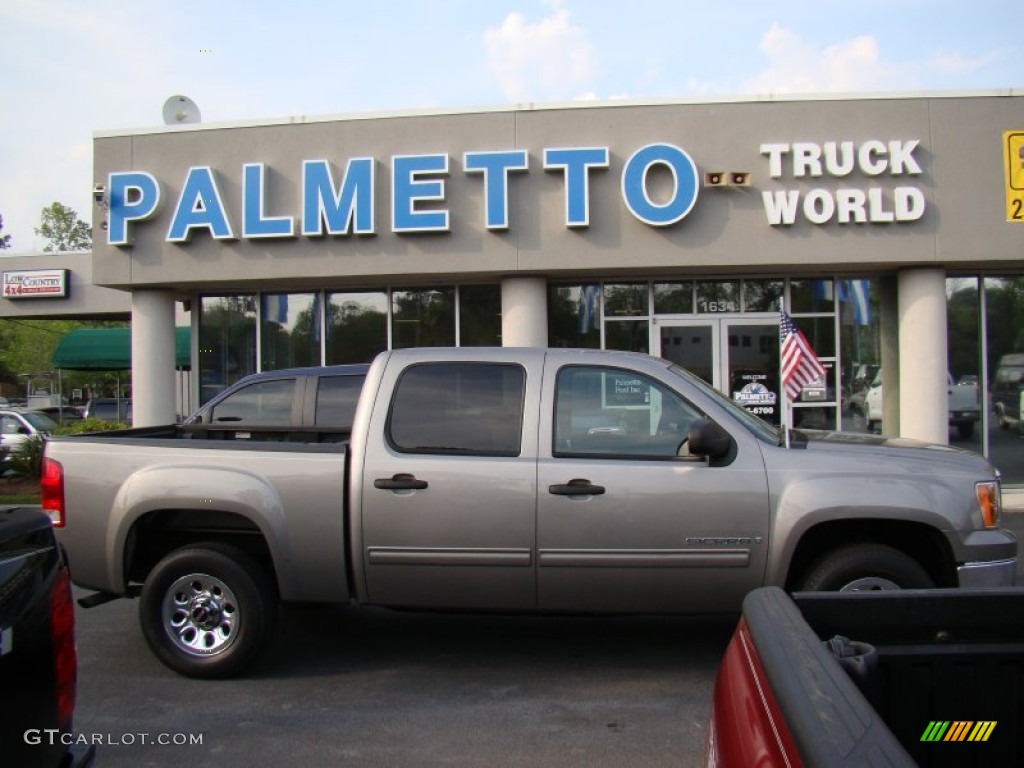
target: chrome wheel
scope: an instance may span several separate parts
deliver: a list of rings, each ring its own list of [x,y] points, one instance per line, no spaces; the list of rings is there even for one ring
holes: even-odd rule
[[[843,592],[875,591],[892,590],[901,590],[900,585],[893,581],[882,577],[873,576],[856,579],[841,587],[838,591]]]
[[[229,648],[237,636],[239,623],[241,619],[237,600],[231,589],[221,580],[206,574],[194,573],[178,578],[168,589],[163,600],[162,617],[164,628],[172,642],[179,650],[194,656],[209,656],[218,654]]]

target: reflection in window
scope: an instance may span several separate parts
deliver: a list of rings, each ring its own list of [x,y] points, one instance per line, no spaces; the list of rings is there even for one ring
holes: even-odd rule
[[[271,293],[262,295],[260,299],[260,321],[261,371],[320,364],[320,310],[318,295],[310,293]]]
[[[829,279],[795,279],[790,281],[790,306],[785,309],[791,314],[819,312],[830,313],[834,311],[834,303],[833,281]]]
[[[441,288],[398,290],[392,291],[392,348],[397,349],[414,347],[455,346],[455,287]]]
[[[209,296],[200,298],[199,341],[200,402],[205,403],[218,393],[241,378],[256,371],[256,309],[257,301],[255,295],[240,295],[236,296]]]
[[[693,283],[689,281],[676,283],[655,283],[653,287],[654,314],[693,314]]]
[[[648,353],[649,349],[649,323],[645,320],[608,320],[605,324],[605,349]]]
[[[399,451],[413,453],[517,456],[520,451],[526,373],[519,365],[480,363],[431,363],[411,366],[403,372],[396,386],[387,426],[388,440]]]
[[[842,429],[846,431],[867,432],[866,412],[867,408],[867,394],[880,367],[881,357],[881,338],[879,286],[877,280],[862,278],[845,278],[836,281],[838,303],[840,353],[842,364],[838,385],[842,409]]]
[[[342,376],[323,376],[319,378],[316,400],[315,422],[317,426],[334,426],[351,427],[357,402],[365,377],[361,375],[344,375]]]
[[[792,420],[794,428],[832,431],[836,429],[836,411],[834,407],[805,407],[793,406],[792,411]]]
[[[740,302],[739,281],[696,281],[696,308],[698,313],[735,313],[740,311]]]
[[[609,318],[619,316],[637,316],[646,317],[649,313],[649,291],[647,282],[640,284],[604,284],[604,315]]]
[[[327,330],[325,363],[329,365],[370,362],[378,353],[387,349],[388,298],[386,291],[364,291],[360,292],[336,292],[327,294]]]
[[[819,358],[835,356],[835,326],[834,317],[830,316],[822,317],[793,317],[794,323],[802,331],[811,347]]]
[[[601,318],[600,309],[601,287],[598,283],[584,285],[554,285],[549,287],[548,302],[549,332],[549,347],[561,347],[600,348],[600,326]]]
[[[249,426],[269,427],[290,425],[296,379],[288,378],[254,383],[244,387],[231,395],[212,409],[210,420],[214,424],[236,425],[241,428]]]
[[[743,290],[744,312],[774,312],[779,310],[784,292],[784,280],[743,280]]]
[[[458,290],[459,300],[459,346],[501,346],[501,287],[497,284],[459,286]]]
[[[701,412],[673,391],[656,381],[633,371],[567,365],[559,372],[556,385],[555,428],[552,448],[555,456],[599,456],[607,458],[676,458],[681,444],[694,421],[702,416]]]
[[[1021,421],[1022,381],[1024,375],[1024,277],[989,277],[984,279],[987,342],[986,371],[992,406],[988,432],[988,455],[993,464],[1003,473],[1003,482],[1009,486],[1024,486],[1024,425]]]

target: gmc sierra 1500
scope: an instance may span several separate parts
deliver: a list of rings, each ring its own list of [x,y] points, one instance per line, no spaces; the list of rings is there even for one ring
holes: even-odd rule
[[[1016,571],[1016,539],[999,528],[1000,487],[992,467],[982,456],[941,446],[871,436],[797,431],[786,447],[780,433],[683,369],[661,359],[628,353],[554,349],[417,348],[381,353],[365,377],[348,443],[185,439],[182,426],[49,440],[43,463],[43,504],[53,517],[77,584],[99,591],[88,603],[139,594],[142,631],[162,662],[185,675],[220,676],[237,673],[256,656],[273,628],[276,601],[361,602],[422,609],[613,613],[736,613],[746,592],[761,585],[827,590],[1011,584]]]

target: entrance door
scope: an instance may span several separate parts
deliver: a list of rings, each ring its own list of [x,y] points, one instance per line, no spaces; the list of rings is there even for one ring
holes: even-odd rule
[[[699,320],[659,320],[655,328],[654,354],[676,363],[699,376],[749,410],[776,426],[780,424],[779,377],[779,327],[777,322],[755,319],[708,318]]]

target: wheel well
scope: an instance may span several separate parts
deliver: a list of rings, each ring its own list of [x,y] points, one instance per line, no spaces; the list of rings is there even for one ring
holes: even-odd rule
[[[169,552],[200,542],[216,542],[233,546],[249,554],[263,567],[276,586],[277,580],[269,547],[261,530],[250,520],[238,514],[214,510],[162,510],[148,513],[135,522],[127,537],[124,564],[126,583],[143,583],[152,569]]]
[[[875,519],[857,519],[822,523],[808,530],[801,538],[794,552],[786,579],[786,588],[791,589],[802,580],[812,564],[823,555],[839,547],[861,542],[888,545],[911,557],[923,567],[938,587],[952,587],[957,585],[955,564],[950,547],[941,532],[926,524],[906,521]]]

